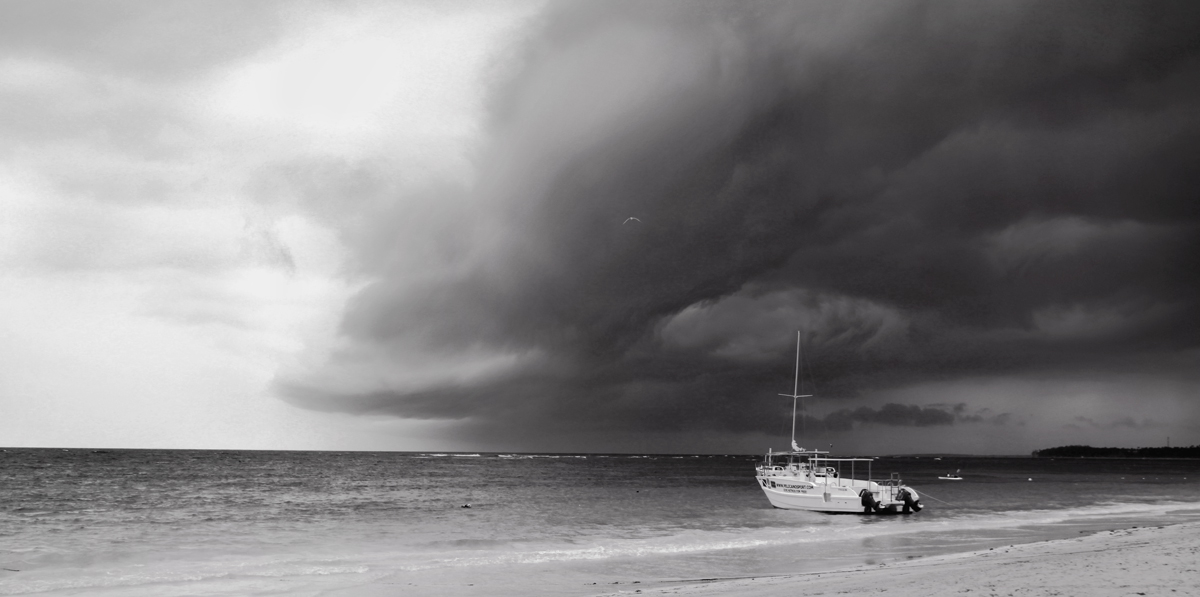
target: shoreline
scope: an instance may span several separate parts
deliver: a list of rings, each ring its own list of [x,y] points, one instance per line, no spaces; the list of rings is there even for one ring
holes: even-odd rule
[[[793,597],[798,593],[806,595],[868,595],[886,590],[889,595],[918,597],[979,593],[985,595],[1088,595],[1098,597],[1134,595],[1186,595],[1200,583],[1200,523],[1193,522],[1151,527],[1133,527],[1097,532],[1079,537],[1018,544],[1007,546],[824,571],[766,576],[648,582],[596,595],[600,597],[635,594],[660,595],[743,597]]]

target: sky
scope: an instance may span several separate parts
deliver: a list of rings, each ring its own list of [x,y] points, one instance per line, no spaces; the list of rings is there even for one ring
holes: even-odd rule
[[[789,444],[795,388],[802,391],[795,438],[801,446],[861,454],[949,453],[1012,454],[1067,444],[1126,447],[1200,444],[1200,7],[1192,2],[967,2],[367,1],[162,2],[8,2],[0,9],[0,446],[573,452],[759,453]]]

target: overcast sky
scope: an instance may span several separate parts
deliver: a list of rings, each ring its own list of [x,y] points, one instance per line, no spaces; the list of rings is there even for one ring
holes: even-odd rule
[[[1012,455],[1069,443],[1133,447],[1200,444],[1200,4],[1193,2],[287,2],[4,2],[0,13],[0,445],[23,446],[751,453],[788,446],[797,332],[805,355],[800,445],[871,454],[946,452]]]

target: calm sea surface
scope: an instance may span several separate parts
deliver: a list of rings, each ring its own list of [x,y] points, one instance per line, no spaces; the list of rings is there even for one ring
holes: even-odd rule
[[[466,454],[8,449],[0,454],[0,594],[115,595],[584,595],[706,578],[766,575],[819,570],[1062,537],[1105,529],[1200,520],[1200,461],[923,457],[881,458],[872,467],[876,478],[897,472],[921,493],[926,510],[911,516],[830,515],[772,509],[753,480],[755,456],[683,456]],[[936,476],[961,468],[964,481],[939,481]]]

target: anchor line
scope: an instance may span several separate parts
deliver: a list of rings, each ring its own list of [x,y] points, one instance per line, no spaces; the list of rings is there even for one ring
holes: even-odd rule
[[[954,505],[939,499],[930,495],[923,490],[920,492],[920,496],[923,498],[927,497],[945,505],[952,506]]]

